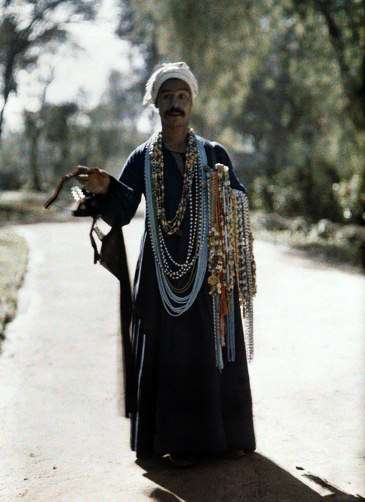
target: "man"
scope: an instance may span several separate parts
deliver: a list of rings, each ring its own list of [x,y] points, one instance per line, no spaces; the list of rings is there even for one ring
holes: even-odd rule
[[[127,224],[134,215],[142,195],[146,197],[147,215],[141,250],[134,281],[132,335],[132,343],[136,367],[136,385],[133,408],[131,412],[131,446],[138,458],[169,454],[171,461],[178,465],[192,465],[201,452],[224,452],[236,458],[255,450],[251,397],[240,309],[236,292],[234,300],[234,356],[229,357],[227,347],[217,347],[215,338],[216,320],[208,278],[207,236],[208,232],[208,208],[206,173],[216,162],[228,166],[231,187],[241,192],[245,190],[233,173],[231,162],[223,147],[196,136],[189,126],[191,111],[198,89],[196,79],[186,64],[181,62],[164,65],[154,73],[147,83],[144,102],[155,105],[160,115],[162,130],[136,149],[128,159],[118,182],[102,170],[85,168],[79,178],[87,190],[100,196],[103,218],[110,223]]]

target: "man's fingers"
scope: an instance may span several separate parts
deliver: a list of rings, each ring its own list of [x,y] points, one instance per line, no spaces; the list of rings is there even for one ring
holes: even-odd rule
[[[93,193],[106,193],[109,185],[109,179],[110,177],[108,173],[98,168],[89,168],[85,166],[77,166],[76,170],[74,171],[74,175],[77,179],[83,186],[86,191]]]
[[[89,179],[89,175],[87,174],[79,174],[77,175],[77,179],[86,189],[86,183],[87,183]]]
[[[76,171],[77,175],[86,173],[85,174],[89,173],[92,169],[88,167],[80,165],[76,166]]]
[[[83,184],[89,180],[90,180],[90,175],[100,172],[98,168],[89,168],[85,166],[77,166],[77,173],[76,175],[78,180]]]
[[[91,168],[84,166],[77,166],[76,171],[76,175],[78,176],[86,174],[86,175],[93,174],[98,174],[104,176],[108,175],[106,172],[98,168],[94,167],[95,168]]]

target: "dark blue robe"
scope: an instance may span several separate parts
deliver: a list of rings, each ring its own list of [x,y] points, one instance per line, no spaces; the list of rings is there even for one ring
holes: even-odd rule
[[[146,226],[142,241],[133,287],[133,301],[132,343],[136,366],[135,406],[131,416],[131,447],[139,458],[176,452],[218,452],[236,449],[251,451],[255,449],[251,394],[240,311],[237,296],[235,300],[236,362],[227,362],[226,348],[223,348],[224,369],[220,372],[216,366],[213,323],[212,302],[206,275],[201,289],[194,303],[188,311],[177,317],[170,316],[163,307],[158,286],[150,237]],[[144,163],[146,144],[142,144],[129,156],[119,181],[134,190],[132,196],[126,199],[120,183],[113,178],[103,207],[103,218],[110,223],[118,219],[124,226],[134,216],[142,195],[145,194]],[[164,149],[165,209],[168,220],[174,216],[181,197],[183,177],[171,152]],[[168,245],[173,257],[178,261],[183,261],[187,248],[188,232],[191,219],[188,208],[182,224],[182,236],[167,237]],[[230,168],[231,187],[245,191],[233,172],[231,162],[223,146],[215,144],[216,161],[226,165]],[[208,162],[212,166],[211,146],[209,142],[204,139]]]

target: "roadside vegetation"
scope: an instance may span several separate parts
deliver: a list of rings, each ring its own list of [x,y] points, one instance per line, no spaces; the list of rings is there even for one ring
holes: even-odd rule
[[[17,300],[17,291],[22,283],[25,273],[27,265],[28,251],[27,245],[24,239],[16,234],[1,227],[0,232],[0,322],[0,342],[5,337],[4,333],[6,324],[14,318],[16,312]]]
[[[365,229],[359,225],[346,225],[333,222],[327,219],[322,219],[314,223],[304,217],[284,217],[274,214],[255,210],[251,212],[251,223],[255,239],[260,239],[287,246],[300,253],[303,257],[319,259],[325,263],[344,269],[362,272],[364,263],[364,255]]]

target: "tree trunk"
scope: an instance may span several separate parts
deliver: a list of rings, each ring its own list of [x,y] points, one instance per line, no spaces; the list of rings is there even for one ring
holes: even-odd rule
[[[0,112],[0,144],[1,144],[3,128],[3,125],[4,113],[6,105],[6,101],[5,99],[2,108]]]
[[[30,138],[30,188],[37,191],[41,191],[42,189],[38,163],[38,149],[39,131],[34,131]]]

